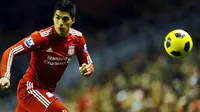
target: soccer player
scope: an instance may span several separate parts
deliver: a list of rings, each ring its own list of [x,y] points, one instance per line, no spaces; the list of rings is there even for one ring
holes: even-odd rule
[[[3,90],[10,86],[10,79],[11,73],[10,73],[12,62],[15,56],[21,55],[26,53],[31,52],[31,57],[29,66],[24,76],[20,81],[18,85],[17,94],[18,106],[17,104],[16,112],[68,112],[67,108],[63,105],[59,99],[55,97],[53,93],[56,87],[56,84],[60,79],[66,68],[69,63],[70,59],[73,55],[76,55],[78,59],[80,65],[79,69],[81,74],[86,77],[91,76],[94,70],[93,64],[87,49],[86,42],[82,33],[70,27],[75,21],[76,8],[70,1],[66,0],[59,0],[55,6],[55,10],[53,20],[54,25],[39,31],[36,31],[9,48],[3,53],[2,59],[1,72],[0,86]]]

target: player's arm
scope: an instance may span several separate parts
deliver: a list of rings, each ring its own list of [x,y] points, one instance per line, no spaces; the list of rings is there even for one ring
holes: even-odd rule
[[[92,62],[91,58],[88,52],[85,40],[83,36],[80,38],[79,45],[79,46],[80,47],[76,48],[76,54],[79,62],[80,68],[79,66],[79,70],[81,74],[81,75],[89,77],[87,76],[91,76],[94,71],[94,66]]]
[[[42,44],[45,42],[44,38],[42,38],[39,34],[39,32],[35,32],[33,33],[29,36],[28,37],[21,40],[14,45],[10,47],[6,50],[4,52],[2,57],[1,66],[1,75],[0,84],[1,88],[8,88],[10,85],[9,78],[10,80],[10,74],[11,74],[10,72],[13,60],[15,56],[21,55],[32,51],[36,49]]]

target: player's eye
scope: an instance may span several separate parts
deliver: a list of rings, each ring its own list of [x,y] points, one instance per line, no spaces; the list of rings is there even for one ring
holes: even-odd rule
[[[63,17],[63,19],[62,17],[63,21],[68,21],[69,19],[69,17]]]
[[[55,18],[59,20],[61,18],[57,16]]]

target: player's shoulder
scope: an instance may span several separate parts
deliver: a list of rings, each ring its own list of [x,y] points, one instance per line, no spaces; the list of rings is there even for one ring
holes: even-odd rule
[[[69,32],[70,36],[70,39],[74,40],[76,43],[80,44],[84,44],[85,42],[85,38],[82,33],[82,32],[79,31],[73,28],[70,28]]]
[[[38,34],[42,37],[47,37],[51,35],[52,33],[53,35],[53,26],[52,26],[45,28],[38,31]]]
[[[53,34],[53,27],[51,26],[40,30],[34,31],[31,35],[31,36],[36,37],[44,37],[42,38],[46,37],[51,36],[49,35]]]
[[[83,36],[82,32],[79,31],[73,28],[70,28],[69,33],[70,35],[78,37],[82,37]]]

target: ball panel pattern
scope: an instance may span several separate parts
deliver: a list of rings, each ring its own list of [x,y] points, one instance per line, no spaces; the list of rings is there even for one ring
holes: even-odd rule
[[[166,45],[168,49],[171,45],[171,38],[169,37],[166,42]]]
[[[184,38],[186,36],[182,33],[175,33],[175,36],[178,38]]]
[[[189,41],[185,43],[184,51],[187,52],[188,52],[190,48],[190,44]]]
[[[181,53],[177,51],[172,51],[171,54],[176,57],[181,56]]]

